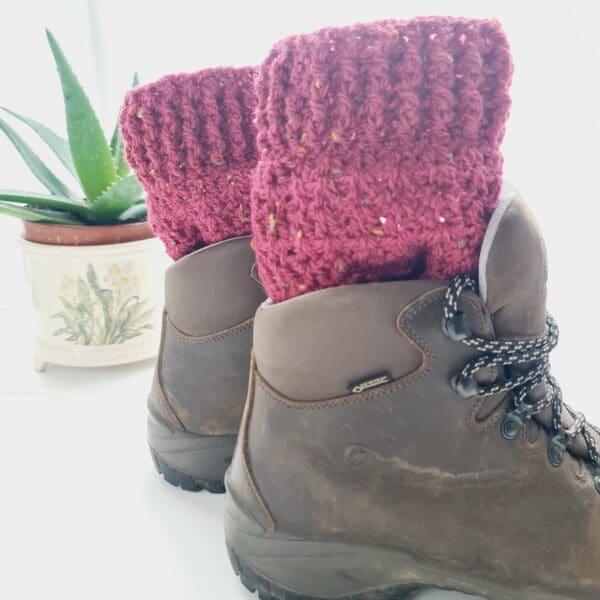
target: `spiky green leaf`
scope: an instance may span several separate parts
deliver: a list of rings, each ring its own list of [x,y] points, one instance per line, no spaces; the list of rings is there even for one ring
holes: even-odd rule
[[[126,160],[124,151],[123,142],[121,137],[118,122],[113,135],[113,140],[111,143],[111,148],[113,148],[113,142],[114,140],[114,145],[113,156],[118,177],[122,178],[126,176],[130,173],[130,168]],[[115,134],[117,139],[114,139]]]
[[[122,178],[126,176],[131,171],[125,157],[124,148],[119,126],[119,121],[117,120],[111,139],[110,146],[118,176]],[[131,88],[136,88],[139,84],[139,80],[138,73],[135,71],[132,81]]]
[[[121,214],[118,218],[119,221],[142,221],[146,219],[147,215],[147,207],[144,201],[143,201],[134,205]]]
[[[31,148],[17,133],[7,122],[0,118],[0,130],[2,130],[20,154],[31,171],[44,186],[54,195],[74,198],[77,196],[63,183],[56,176],[43,162],[35,152]]]
[[[83,189],[90,204],[117,180],[117,175],[111,152],[96,115],[86,95],[52,33],[46,30],[48,41],[53,54],[61,82],[65,106],[69,145],[76,170]]]
[[[62,211],[85,217],[89,210],[87,206],[80,201],[63,197],[59,197],[50,195],[31,192],[26,192],[3,189],[0,189],[0,200],[9,203],[17,203],[31,205],[42,208]]]
[[[80,225],[83,224],[70,214],[58,211],[47,210],[26,206],[11,204],[0,201],[0,213],[22,219],[27,221],[31,221],[47,223],[69,225]]]
[[[90,209],[91,218],[99,222],[115,221],[123,213],[138,202],[143,193],[142,189],[134,175],[130,175],[114,184],[98,197]]]
[[[49,147],[54,153],[65,167],[73,176],[77,177],[77,173],[74,166],[67,140],[50,129],[41,123],[2,106],[4,111],[26,124],[37,133],[40,137]]]

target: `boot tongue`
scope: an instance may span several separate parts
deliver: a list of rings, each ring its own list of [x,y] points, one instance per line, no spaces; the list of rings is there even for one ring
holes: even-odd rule
[[[505,185],[501,194],[501,200],[491,219],[483,242],[479,267],[479,284],[480,294],[487,306],[493,321],[495,334],[498,339],[523,339],[544,337],[546,329],[547,263],[545,246],[536,222],[525,203],[515,190]],[[581,433],[572,442],[569,451],[582,457],[587,457],[587,445]],[[552,409],[548,407],[533,418],[547,430],[551,431]],[[539,401],[546,394],[546,384],[541,384],[529,393],[529,402]],[[574,421],[568,411],[563,411],[563,425],[566,429],[572,426]],[[527,365],[509,368],[509,374],[525,369]],[[591,434],[599,447],[600,435],[594,430]]]
[[[490,312],[497,337],[512,339],[538,337],[544,336],[546,325],[546,298],[547,266],[545,246],[536,222],[526,205],[516,191],[508,186],[504,186],[501,193],[501,200],[490,221],[483,243],[479,267],[479,281],[480,293]]]

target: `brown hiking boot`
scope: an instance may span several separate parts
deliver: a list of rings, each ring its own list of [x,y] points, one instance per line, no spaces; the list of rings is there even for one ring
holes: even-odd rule
[[[165,305],[161,344],[152,389],[149,396],[148,441],[155,466],[168,482],[189,490],[207,489],[212,492],[224,492],[223,477],[231,459],[246,397],[252,338],[253,317],[258,306],[264,299],[264,294],[255,274],[254,254],[250,246],[249,236],[224,241],[201,249],[179,260],[168,268],[165,279]]]
[[[495,599],[600,599],[600,472],[597,467],[599,432],[563,402],[557,382],[549,375],[548,355],[557,343],[557,326],[546,314],[546,258],[538,229],[523,201],[507,189],[487,231],[481,258],[478,294],[473,280],[461,277],[451,281],[401,281],[355,285],[325,290],[259,308],[255,319],[254,354],[250,393],[233,463],[227,477],[226,536],[233,566],[245,585],[265,600],[405,598],[423,587],[439,587]]]

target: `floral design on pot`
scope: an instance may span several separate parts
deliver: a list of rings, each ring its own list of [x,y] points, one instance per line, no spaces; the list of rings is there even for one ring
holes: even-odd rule
[[[78,345],[104,345],[121,344],[139,336],[154,328],[150,322],[154,312],[154,307],[148,307],[148,300],[139,298],[139,279],[135,273],[133,263],[110,264],[103,275],[101,284],[92,263],[88,264],[85,276],[73,277],[69,275],[64,276],[60,285],[59,296],[63,309],[50,317],[62,320],[62,325],[52,335],[62,337],[68,341]]]

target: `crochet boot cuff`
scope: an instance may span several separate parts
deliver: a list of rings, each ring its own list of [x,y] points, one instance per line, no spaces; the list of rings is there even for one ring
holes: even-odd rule
[[[501,183],[502,158],[499,149],[510,104],[508,93],[512,67],[507,40],[497,22],[435,17],[320,30],[316,33],[291,37],[276,44],[258,72],[257,138],[259,161],[253,191],[253,224],[258,262],[265,287],[274,300],[281,300],[307,291],[335,285],[399,277],[444,277],[474,269],[487,219],[496,206]]]
[[[169,75],[155,82],[130,91],[124,101],[120,121],[128,161],[147,192],[150,222],[156,234],[163,240],[169,254],[176,259],[203,245],[250,233],[250,210],[249,203],[250,179],[257,159],[253,119],[255,106],[254,85],[255,69],[216,68],[189,74]]]

